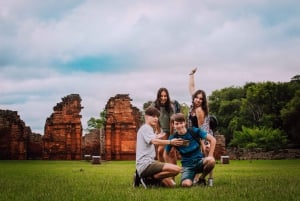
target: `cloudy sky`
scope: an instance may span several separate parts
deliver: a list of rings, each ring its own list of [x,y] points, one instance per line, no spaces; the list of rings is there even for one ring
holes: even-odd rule
[[[53,112],[53,107],[64,97],[73,93],[79,93],[82,99],[82,117],[83,128],[87,127],[86,121],[91,117],[99,117],[99,113],[103,110],[109,98],[119,94],[129,94],[133,105],[141,109],[144,102],[155,99],[157,90],[162,86],[168,88],[172,99],[176,99],[180,102],[191,103],[188,91],[188,74],[193,67],[198,67],[196,78],[196,87],[206,90],[208,96],[212,91],[232,86],[242,86],[247,82],[262,82],[266,81],[287,82],[294,76],[300,74],[299,56],[300,48],[300,1],[296,0],[175,0],[154,0],[150,1],[138,0],[113,0],[109,1],[95,0],[62,0],[58,1],[48,0],[0,0],[0,108],[17,111],[21,119],[34,131],[42,134],[46,118]]]

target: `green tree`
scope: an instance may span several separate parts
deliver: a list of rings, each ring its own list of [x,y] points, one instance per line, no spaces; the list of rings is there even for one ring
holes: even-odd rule
[[[284,129],[287,133],[292,142],[297,144],[300,145],[300,90],[296,91],[295,95],[287,104],[281,111],[281,117],[283,121],[283,125]]]
[[[247,126],[254,127],[261,127],[282,128],[282,121],[280,117],[280,111],[285,105],[294,95],[289,91],[289,84],[285,83],[263,82],[264,83],[259,83],[252,85],[247,88],[245,101],[244,99],[241,110],[241,115],[247,123]]]
[[[183,113],[186,119],[188,118],[189,108],[189,106],[185,103],[181,103],[180,105],[181,109],[181,113]]]
[[[213,91],[211,96],[209,96],[209,113],[215,115],[217,118],[219,123],[218,130],[220,133],[224,135],[226,139],[226,143],[229,143],[233,136],[233,132],[237,129],[241,129],[241,124],[238,124],[238,120],[240,109],[242,102],[242,100],[245,96],[245,92],[243,88],[241,87],[230,87],[219,90]]]
[[[100,112],[100,118],[97,119],[97,118],[92,117],[88,120],[87,125],[88,125],[88,129],[90,132],[90,130],[103,128],[105,127],[106,119],[106,110],[102,110],[104,111]]]
[[[297,75],[291,78],[291,82],[295,82],[300,83],[300,75]]]
[[[146,110],[153,102],[154,101],[149,101],[143,104],[143,110]]]

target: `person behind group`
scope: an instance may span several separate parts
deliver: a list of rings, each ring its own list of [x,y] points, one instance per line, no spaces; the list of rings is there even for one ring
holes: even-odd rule
[[[160,139],[164,135],[156,135],[153,128],[157,125],[160,114],[159,110],[154,107],[148,107],[145,111],[145,122],[139,129],[137,133],[136,154],[136,169],[138,174],[140,178],[145,178],[150,177],[156,180],[160,180],[164,186],[168,187],[172,187],[176,185],[175,180],[171,179],[180,173],[182,168],[180,166],[173,164],[160,162],[155,160],[155,156],[156,154],[154,145],[165,145],[170,144],[174,146],[182,145],[182,140],[178,139],[166,140]]]
[[[205,91],[201,90],[196,90],[195,87],[194,74],[196,73],[197,69],[198,68],[194,68],[189,75],[189,90],[190,94],[192,97],[192,104],[190,108],[188,122],[188,127],[195,127],[200,128],[204,130],[209,134],[213,136],[213,132],[211,128],[210,127],[209,112],[208,103]],[[212,186],[213,184],[213,173],[212,171],[209,175],[209,185]],[[204,148],[206,143],[203,139],[201,142],[201,148],[203,152],[204,154],[205,152]],[[197,182],[199,176],[198,174],[195,178],[195,182]]]
[[[197,183],[206,185],[206,181],[205,177],[212,171],[215,165],[215,160],[213,156],[215,148],[216,141],[214,137],[206,132],[202,129],[194,127],[187,129],[185,116],[181,113],[173,114],[172,120],[172,124],[176,132],[172,135],[170,135],[169,140],[180,139],[184,140],[185,144],[175,147],[179,152],[181,156],[181,162],[183,169],[181,181],[181,185],[184,187],[189,187],[193,185],[193,181],[196,174],[202,173]],[[207,140],[210,144],[210,148],[206,157],[200,150],[200,146],[201,140]],[[173,146],[171,145],[166,145],[165,149],[167,158],[169,153]]]
[[[171,116],[175,113],[179,112],[176,106],[174,101],[171,101],[170,97],[169,92],[166,87],[160,87],[157,92],[156,99],[151,105],[158,109],[160,112],[159,122],[159,126],[158,130],[162,133],[166,133],[164,139],[168,139],[168,138],[170,134],[170,122]],[[164,145],[159,145],[157,148],[157,159],[162,162],[164,162],[165,161],[164,156]],[[172,150],[171,153],[170,161],[166,161],[171,163],[176,164],[177,159],[175,150]]]

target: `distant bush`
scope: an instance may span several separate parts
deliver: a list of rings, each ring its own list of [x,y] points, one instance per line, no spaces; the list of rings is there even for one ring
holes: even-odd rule
[[[235,147],[252,149],[257,148],[261,148],[268,151],[269,150],[277,150],[286,146],[287,142],[287,138],[283,131],[279,130],[280,129],[262,128],[252,128],[242,127],[242,131],[238,131],[234,132],[234,136],[229,145],[230,146]]]

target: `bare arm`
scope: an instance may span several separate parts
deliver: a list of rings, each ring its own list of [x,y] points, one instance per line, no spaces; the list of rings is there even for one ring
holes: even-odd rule
[[[191,97],[195,91],[195,88],[194,75],[197,69],[198,68],[194,68],[189,75],[189,90]]]
[[[200,140],[201,146],[201,148],[202,154],[203,152],[206,157],[205,148],[204,140]]]
[[[196,115],[198,122],[198,127],[202,126],[204,122],[205,116],[205,114],[202,108],[203,107],[197,107],[195,113],[196,111]]]
[[[182,139],[174,138],[171,140],[166,140],[155,138],[151,140],[151,143],[155,145],[166,145],[170,144],[174,146],[181,146],[183,144],[183,140]]]
[[[210,149],[208,155],[208,156],[213,157],[215,156],[213,155],[214,153],[215,148],[216,144],[216,140],[212,135],[208,134],[207,134],[207,138],[206,138],[208,142],[209,140],[210,145]]]

